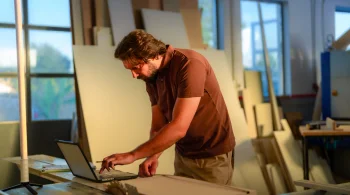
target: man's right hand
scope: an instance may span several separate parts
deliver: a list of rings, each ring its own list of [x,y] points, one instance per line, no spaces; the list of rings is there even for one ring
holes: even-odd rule
[[[158,167],[158,157],[154,156],[147,158],[143,163],[139,165],[139,176],[142,177],[149,177],[155,175],[157,167]]]

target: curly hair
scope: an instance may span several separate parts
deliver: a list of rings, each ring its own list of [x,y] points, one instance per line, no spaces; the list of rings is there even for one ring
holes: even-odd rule
[[[148,33],[143,30],[138,29],[131,32],[123,38],[117,47],[114,54],[115,58],[119,59],[123,61],[127,61],[134,66],[142,62],[147,63],[149,60],[161,55],[165,54],[166,50],[166,45],[162,41],[155,39],[152,35]]]

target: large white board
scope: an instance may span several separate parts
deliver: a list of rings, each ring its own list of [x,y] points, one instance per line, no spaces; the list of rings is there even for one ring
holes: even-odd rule
[[[170,44],[175,47],[180,48],[190,48],[189,40],[187,34],[185,26],[182,15],[179,13],[168,11],[163,11],[147,9],[142,9],[141,11],[144,23],[145,29],[148,33],[152,34],[155,38],[159,39],[166,44]]]
[[[92,161],[100,160],[109,155],[116,153],[128,152],[149,139],[149,132],[151,125],[151,105],[145,88],[145,84],[142,80],[133,79],[131,73],[124,68],[123,63],[113,57],[115,47],[85,46],[75,46],[73,47],[77,78],[86,128],[89,145],[91,153]],[[173,174],[174,170],[173,166],[174,158],[174,147],[171,147],[161,155],[157,173],[168,174]],[[138,166],[142,161],[140,160],[130,165],[118,166],[117,169],[138,173]],[[98,168],[101,164],[95,164]]]
[[[136,29],[131,0],[108,0],[109,13],[111,21],[111,25],[112,27],[114,44],[116,45],[130,32]]]

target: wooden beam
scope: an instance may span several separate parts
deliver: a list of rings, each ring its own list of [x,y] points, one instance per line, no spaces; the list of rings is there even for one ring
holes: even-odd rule
[[[341,187],[334,184],[327,184],[314,182],[307,180],[297,180],[299,181],[294,181],[295,185],[301,186],[313,189],[325,191],[329,192],[333,192],[341,194],[350,194],[350,188]]]
[[[272,108],[272,114],[274,122],[274,130],[282,130],[282,127],[280,122],[281,120],[278,109],[277,100],[274,91],[274,87],[272,82],[272,78],[271,67],[269,58],[268,53],[266,40],[264,27],[262,13],[260,2],[258,2],[259,20],[260,22],[261,34],[263,46],[264,60],[265,62],[266,74],[268,82],[268,88],[270,99],[271,104]]]
[[[339,39],[334,42],[333,41],[332,47],[337,50],[345,50],[350,43],[350,29],[342,35]]]

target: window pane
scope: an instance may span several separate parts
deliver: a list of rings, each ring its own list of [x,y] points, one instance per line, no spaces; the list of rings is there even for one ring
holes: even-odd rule
[[[28,0],[28,13],[29,17],[28,17],[30,26],[31,25],[53,26],[58,27],[69,27],[71,26],[70,21],[70,9],[69,0]]]
[[[15,23],[15,15],[14,0],[1,0],[0,11],[0,23]]]
[[[36,73],[73,73],[72,58],[72,43],[71,32],[44,31],[46,30],[30,30],[29,32],[30,50],[33,54],[33,59],[31,59],[31,72]]]
[[[19,119],[19,108],[18,87],[18,82],[17,78],[0,78],[0,122],[7,121],[18,121]]]
[[[0,73],[5,72],[17,72],[17,59],[16,40],[16,29],[0,28]]]
[[[209,46],[213,48],[217,48],[217,36],[216,7],[216,1],[214,0],[198,0],[199,8],[202,8],[202,16],[201,20],[203,39],[204,43],[209,45]]]
[[[72,119],[72,114],[76,109],[75,101],[74,80],[73,78],[31,78],[32,115],[32,120],[47,120],[68,119]]]
[[[349,25],[350,17],[350,12],[335,12],[335,40],[336,40],[346,32],[350,29]],[[347,50],[350,50],[350,44],[347,48]],[[350,8],[349,9],[350,11]]]
[[[264,63],[261,31],[258,12],[258,3],[253,1],[241,1],[242,48],[243,62],[245,69],[261,71],[262,73],[262,78],[263,92],[264,96],[268,96],[268,87],[266,76],[265,61]],[[283,95],[283,63],[282,22],[281,5],[277,3],[261,3],[262,13],[263,18],[266,42],[270,61],[272,76],[272,80],[274,85],[275,95]]]

